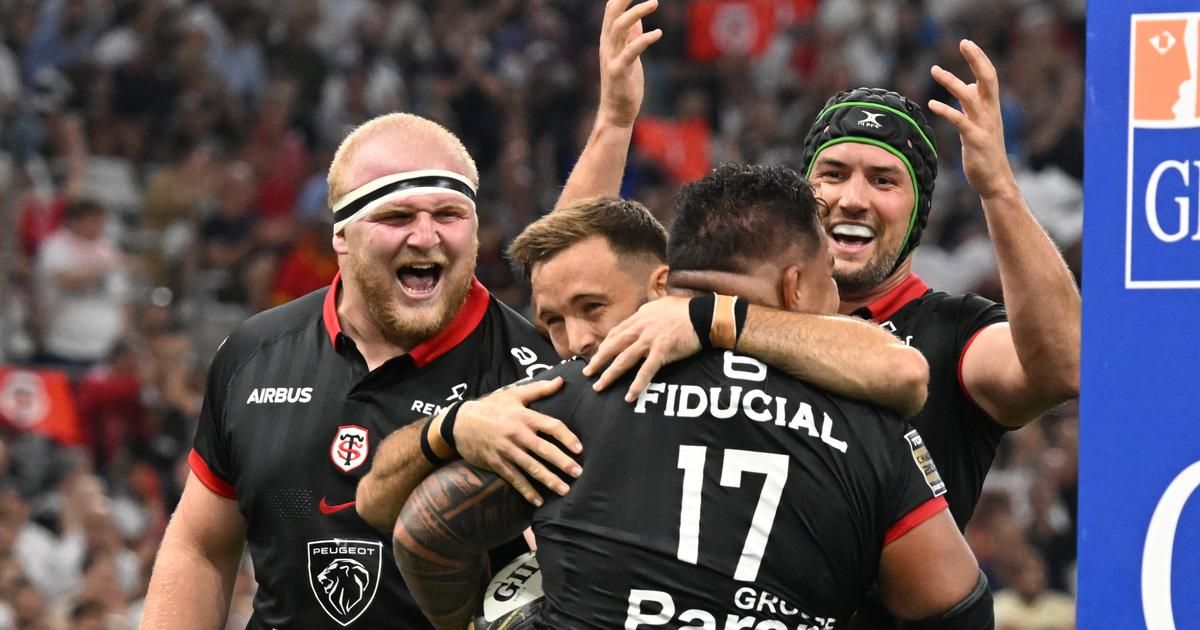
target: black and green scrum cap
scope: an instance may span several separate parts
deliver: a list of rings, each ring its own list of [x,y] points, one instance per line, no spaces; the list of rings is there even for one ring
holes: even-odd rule
[[[828,100],[805,137],[802,156],[806,177],[810,177],[817,155],[830,146],[846,142],[857,142],[877,146],[893,154],[905,164],[912,179],[915,196],[913,211],[910,217],[909,228],[896,264],[902,261],[918,246],[922,232],[927,223],[937,170],[937,152],[932,130],[921,107],[915,102],[895,92],[879,88],[861,87],[839,93]]]

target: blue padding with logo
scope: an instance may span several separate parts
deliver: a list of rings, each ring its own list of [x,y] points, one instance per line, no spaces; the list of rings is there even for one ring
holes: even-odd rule
[[[1134,1],[1089,3],[1086,108],[1083,357],[1082,368],[1078,628],[1200,629],[1200,391],[1200,215],[1200,6],[1194,1]]]

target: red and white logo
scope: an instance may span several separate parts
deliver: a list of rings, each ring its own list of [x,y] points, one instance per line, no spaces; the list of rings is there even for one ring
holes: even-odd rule
[[[332,463],[344,472],[349,472],[359,467],[366,462],[369,450],[368,430],[357,425],[343,425],[338,428],[330,448],[330,454]]]

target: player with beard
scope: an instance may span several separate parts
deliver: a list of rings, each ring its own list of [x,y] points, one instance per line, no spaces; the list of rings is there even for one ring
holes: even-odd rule
[[[663,227],[642,205],[612,198],[593,198],[559,208],[525,228],[509,248],[509,256],[531,282],[535,321],[546,330],[561,358],[591,355],[609,331],[648,300],[661,295],[665,276],[666,235]],[[920,409],[926,397],[928,368],[921,355],[881,330],[854,318],[790,312],[754,305],[749,308],[746,327],[737,348],[795,376],[850,397],[867,400],[908,416]],[[527,408],[527,403],[549,392],[542,383],[507,389],[455,407],[451,433],[457,440],[457,452],[446,450],[447,457],[458,454],[473,463],[497,472],[535,506],[545,499],[520,471],[536,471],[534,477],[560,495],[568,486],[546,471],[526,451],[532,452],[574,476],[580,469],[569,456],[528,430],[531,426],[561,428],[559,421]],[[582,180],[613,165],[584,163],[591,156],[605,156],[614,142],[622,160],[628,144],[627,128],[637,112],[629,113],[628,102],[640,102],[641,78],[640,53],[660,36],[659,30],[641,34],[639,21],[658,6],[654,1],[635,5],[615,0],[605,6],[600,49],[604,102],[589,148],[568,182],[561,202],[595,183]],[[376,466],[359,484],[357,508],[362,516],[382,531],[389,530],[421,475],[402,464],[409,461],[388,456],[395,439],[383,442],[376,456],[398,465]],[[645,361],[632,388],[638,388],[663,361],[656,351]],[[600,377],[604,385],[630,366],[619,359]],[[692,343],[698,344],[689,321],[684,322]],[[445,417],[434,417],[431,426],[445,427]]]
[[[330,205],[334,215],[333,242],[341,270],[329,287],[248,319],[222,344],[211,367],[184,493],[164,537],[146,599],[144,628],[223,628],[237,567],[248,542],[258,585],[250,628],[365,627],[428,628],[390,559],[390,542],[355,511],[357,481],[371,468],[425,477],[450,449],[420,420],[458,401],[528,377],[556,362],[550,347],[523,318],[492,297],[474,277],[477,250],[476,167],[460,141],[443,127],[415,115],[391,114],[370,121],[349,134],[335,154],[329,173]],[[529,446],[539,430],[567,445],[576,440],[560,423],[525,427],[520,444],[492,435],[477,441],[470,430],[459,436],[459,448],[475,453],[522,447],[569,468],[567,455]],[[554,384],[538,384],[534,392],[552,391]],[[379,447],[386,435],[392,446],[383,453]]]
[[[929,216],[938,163],[934,135],[920,105],[894,92],[872,88],[850,89],[831,98],[814,121],[804,141],[803,168],[827,208],[822,217],[836,262],[834,271],[842,301],[839,311],[873,321],[922,353],[929,362],[929,394],[923,410],[910,421],[924,435],[946,481],[951,510],[960,529],[969,521],[1003,433],[1023,426],[1052,407],[1078,395],[1081,301],[1074,280],[1062,257],[1025,204],[1006,156],[1000,108],[1000,88],[995,68],[977,44],[964,40],[959,47],[977,80],[970,85],[936,65],[931,76],[961,103],[962,110],[931,100],[930,109],[956,127],[962,142],[962,165],[967,181],[979,195],[996,254],[1004,298],[1003,306],[974,294],[950,295],[930,289],[912,270],[912,259]],[[658,37],[641,31],[640,22],[621,22],[601,44],[602,93],[596,126],[564,191],[561,203],[596,195],[614,195],[619,187],[644,87],[638,55]],[[616,374],[641,362],[641,372],[628,394],[636,395],[660,365],[700,351],[699,340],[689,327],[688,301],[670,297],[648,303],[611,331],[589,362],[588,374],[613,362],[597,385],[606,388]],[[653,10],[643,2],[628,11],[643,16]],[[856,366],[846,361],[833,371],[853,371]]]
[[[460,629],[472,618],[488,576],[484,549],[532,522],[539,539],[537,554],[544,597],[497,619],[486,613],[477,630],[508,628],[839,628],[879,576],[888,608],[921,630],[990,629],[993,625],[991,598],[974,558],[947,511],[941,482],[918,434],[896,416],[792,378],[748,356],[714,348],[664,368],[632,405],[617,391],[595,392],[580,360],[567,362],[538,377],[565,381],[561,391],[532,405],[542,412],[564,418],[588,446],[580,456],[585,470],[566,497],[553,497],[536,511],[498,477],[458,462],[438,471],[414,491],[394,529],[396,559],[416,598],[437,628]],[[747,301],[790,311],[831,314],[839,306],[832,259],[810,187],[797,173],[782,167],[724,165],[681,191],[670,236],[668,290],[708,301],[713,339],[723,348],[744,328]],[[520,582],[498,583],[495,593],[511,600]]]
[[[970,84],[936,65],[930,73],[961,104],[961,109],[930,100],[929,109],[952,124],[961,135],[963,175],[979,196],[996,255],[1004,300],[1003,306],[974,294],[952,295],[932,290],[912,270],[912,259],[929,215],[938,162],[934,137],[921,106],[897,93],[873,88],[850,89],[831,98],[814,121],[804,141],[803,168],[828,208],[822,217],[831,242],[842,302],[839,312],[870,319],[923,353],[930,365],[929,395],[923,411],[910,420],[924,437],[945,478],[951,511],[961,529],[969,522],[1003,433],[1021,427],[1052,407],[1078,395],[1081,300],[1074,280],[1059,252],[1023,201],[1007,157],[1000,111],[1000,89],[996,70],[980,47],[964,39],[959,47],[977,81]],[[596,127],[562,196],[569,200],[612,193],[619,188],[634,121],[642,99],[641,68],[619,56],[605,82]],[[609,361],[625,370],[647,358],[631,395],[635,395],[658,366],[700,350],[700,343],[688,327],[688,301],[671,297],[649,303],[610,332],[588,366],[589,375]],[[627,33],[614,36],[616,42],[635,42],[646,36],[636,24]],[[881,614],[861,627],[888,627],[892,623]],[[612,383],[606,374],[597,386]]]

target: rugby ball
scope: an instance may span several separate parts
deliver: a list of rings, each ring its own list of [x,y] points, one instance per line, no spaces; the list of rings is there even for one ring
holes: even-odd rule
[[[542,598],[542,576],[535,552],[531,551],[519,556],[495,574],[486,590],[478,608],[474,628],[486,628],[492,623],[521,608]]]

